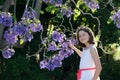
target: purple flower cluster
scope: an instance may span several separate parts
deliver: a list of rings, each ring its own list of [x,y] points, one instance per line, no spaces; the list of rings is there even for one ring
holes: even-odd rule
[[[64,8],[60,8],[62,9],[60,10],[63,16],[66,15],[68,19],[72,14],[73,14],[75,13],[71,10],[73,9]]]
[[[63,1],[64,0],[42,0],[46,3],[50,3],[52,5],[57,6],[55,7],[60,6],[61,6]]]
[[[33,32],[38,32],[43,29],[43,26],[39,23],[31,23],[29,26],[30,30]]]
[[[35,19],[37,14],[36,13],[36,12],[30,7],[25,10],[23,18],[28,19]]]
[[[71,37],[69,38],[68,38],[70,43],[74,43],[72,44],[76,45],[78,44],[78,40],[74,37]]]
[[[92,10],[95,10],[99,9],[99,5],[97,1],[95,0],[84,0],[85,4]]]
[[[72,49],[68,48],[62,48],[59,52],[59,56],[60,54],[63,59],[64,59],[68,57],[74,53],[74,51]]]
[[[54,51],[58,50],[58,48],[55,42],[53,40],[49,45],[48,43],[48,47],[47,50],[50,51]]]
[[[12,27],[14,32],[18,35],[22,36],[23,35],[27,32],[28,32],[28,27],[23,24],[25,23],[22,22],[20,22],[16,24]]]
[[[9,12],[4,12],[0,13],[0,25],[1,23],[5,25],[4,26],[10,27],[12,24],[12,17]]]
[[[25,43],[23,42],[29,41],[29,42],[33,39],[33,35],[32,33],[36,32],[40,32],[43,28],[43,27],[40,22],[40,21],[36,19],[36,12],[31,8],[27,8],[24,13],[24,15],[22,19],[20,19],[22,20],[13,24],[12,21],[12,17],[9,12],[1,12],[0,15],[0,24],[3,24],[8,27],[4,33],[3,37],[9,44],[10,45],[14,45],[18,42],[20,42],[20,44]],[[7,48],[4,49],[2,53],[3,53],[3,57],[6,58],[8,58],[6,57],[10,58],[14,52],[14,50],[7,47]]]
[[[73,54],[74,52],[69,46],[69,42],[72,42],[75,46],[77,44],[77,40],[76,39],[71,37],[69,39],[68,37],[68,41],[65,34],[58,32],[60,31],[55,30],[54,32],[53,30],[52,37],[52,42],[48,44],[47,51],[56,51],[59,53],[49,58],[45,59],[44,58],[41,62],[40,60],[40,67],[41,69],[45,68],[49,70],[53,70],[57,67],[61,67],[62,65],[62,60],[63,60]]]
[[[48,70],[52,70],[52,71],[57,67],[61,67],[62,66],[61,57],[57,55],[54,55],[54,56],[48,59],[43,59],[45,60],[40,61],[40,68],[42,69],[47,68]]]
[[[18,39],[17,34],[12,30],[14,29],[10,29],[6,31],[5,30],[4,37],[8,43],[9,42],[11,44],[15,44],[16,43]]]
[[[40,32],[43,28],[43,27],[40,22],[40,21],[36,19],[36,12],[31,8],[27,8],[25,11],[24,15],[21,21],[18,22],[14,24],[9,28],[5,31],[4,36],[3,36],[6,40],[7,41],[11,44],[13,45],[19,41],[17,40],[22,40],[24,42],[28,41],[30,42],[33,38],[33,37],[32,33],[36,32]],[[11,19],[12,21],[12,18],[9,13],[1,13],[0,18],[0,23],[8,24],[6,26],[10,25],[9,26],[13,23],[9,23],[7,23],[11,21],[12,22]]]
[[[120,10],[117,11],[119,12],[115,12],[111,17],[114,21],[114,25],[115,23],[117,27],[120,28]]]
[[[52,35],[52,39],[55,41],[62,42],[64,37],[65,37],[65,35],[57,31],[53,31]]]
[[[53,70],[57,67],[61,67],[62,65],[62,60],[63,60],[74,53],[74,51],[72,49],[68,48],[61,48],[58,53],[58,54],[55,55],[48,59],[43,59],[45,60],[40,61],[40,67],[41,69],[45,68],[49,70]]]
[[[18,40],[18,36],[22,41],[23,39],[23,42],[29,41],[30,42],[33,38],[32,32],[33,33],[34,32],[38,32],[43,29],[43,26],[39,23],[31,23],[27,25],[22,21],[18,22],[18,23],[13,25],[13,27],[9,28],[11,29],[6,30],[4,34],[4,38],[11,44],[15,44]]]
[[[6,47],[2,50],[2,56],[6,59],[7,59],[11,58],[12,54],[13,56],[15,52],[14,49],[10,48],[8,46]]]

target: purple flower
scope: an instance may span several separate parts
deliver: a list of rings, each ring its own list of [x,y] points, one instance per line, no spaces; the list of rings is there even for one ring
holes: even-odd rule
[[[62,4],[62,0],[50,0],[50,3],[53,5],[57,6],[61,6]]]
[[[19,25],[18,24],[14,24],[12,28],[13,32],[15,32],[18,36],[19,34]]]
[[[5,30],[4,37],[8,43],[9,42],[11,44],[15,44],[17,42],[18,38],[17,37],[18,35],[14,33],[12,29],[10,29],[6,31]]]
[[[61,7],[61,12],[63,16],[66,15],[68,19],[73,13],[74,15],[74,12],[70,9],[62,8]]]
[[[64,57],[63,55],[58,54],[53,56],[54,57],[55,57],[61,61],[65,58]]]
[[[45,68],[49,70],[52,70],[52,72],[55,68],[63,66],[62,65],[62,61],[64,59],[60,57],[62,56],[57,55],[55,55],[49,58],[50,59],[45,59],[41,61],[40,62],[40,68],[43,69],[44,68],[45,70]]]
[[[19,23],[14,25],[13,28],[14,31],[24,42],[29,41],[29,42],[33,39],[33,35],[32,35],[30,31],[29,33],[29,28],[21,22],[19,22]]]
[[[22,27],[19,27],[18,32],[19,30],[19,35],[23,36],[24,35],[27,33],[28,33],[29,29],[28,31],[28,27],[24,26],[20,26]]]
[[[68,42],[62,42],[64,43],[60,43],[60,46],[63,48],[67,48],[68,46]]]
[[[33,39],[33,35],[29,33],[26,34],[27,41],[29,41],[29,42]]]
[[[61,55],[65,58],[66,58],[75,52],[71,49],[69,48],[64,49],[66,48],[62,48],[59,52],[59,55]]]
[[[74,50],[69,48],[68,51],[68,56],[72,55],[74,52]]]
[[[24,35],[19,37],[25,42],[27,41],[31,42],[32,38],[33,40],[33,35],[31,33],[27,33]]]
[[[55,41],[62,42],[64,37],[65,37],[65,35],[60,33],[57,31],[53,31],[52,35],[52,39]]]
[[[36,18],[36,13],[33,9],[29,7],[29,8],[26,9],[24,14],[24,18],[27,19],[32,19]]]
[[[14,25],[13,28],[14,32],[25,42],[25,41],[29,41],[29,42],[33,39],[33,35],[32,35],[30,31],[29,33],[29,28],[22,23],[21,22],[19,23]]]
[[[50,3],[50,4],[55,6],[58,7],[56,6],[61,6],[63,1],[61,0],[42,0],[46,3]]]
[[[74,43],[72,44],[77,45],[78,43],[77,39],[76,39],[72,37],[70,37],[69,40],[69,42]]]
[[[97,1],[93,0],[84,0],[86,5],[92,10],[96,10],[99,9],[99,5],[98,5]]]
[[[38,32],[43,29],[43,26],[39,23],[31,23],[29,26],[32,32]]]
[[[72,10],[68,10],[67,14],[65,15],[68,17],[69,17],[73,14],[74,14]]]
[[[33,38],[33,35],[31,33],[27,32],[25,35],[21,36],[21,38],[24,42],[29,41],[30,43]]]
[[[54,51],[58,50],[58,48],[55,42],[50,42],[52,43],[48,44],[48,49],[46,50],[51,51],[49,50]]]
[[[10,57],[15,53],[14,49],[12,49],[7,46],[7,47],[2,50],[2,56],[6,59],[12,58]]]
[[[2,21],[4,25],[8,27],[12,25],[12,15],[11,17],[10,13],[6,12],[2,12],[1,15]]]
[[[25,26],[22,22],[18,22],[20,23],[14,25],[13,28],[14,31],[20,36],[22,36],[26,34],[29,30],[27,26]]]
[[[60,59],[55,55],[53,57],[49,59],[48,63],[49,63],[46,68],[49,70],[53,70],[52,71],[57,67],[61,67],[62,65],[62,63]]]
[[[58,31],[54,31],[52,34],[52,37],[54,41],[58,41],[60,38],[60,33]]]
[[[46,59],[39,62],[41,63],[39,64],[41,69],[46,68],[48,64],[48,63]]]
[[[99,9],[99,6],[97,2],[89,2],[88,6],[93,10]]]
[[[69,57],[68,56],[68,53],[66,49],[62,48],[59,52],[59,55],[61,55],[65,58]]]
[[[120,28],[120,10],[117,11],[119,12],[115,12],[111,17],[114,21],[114,25],[115,23],[117,27]]]
[[[50,60],[53,65],[53,68],[60,67],[62,66],[62,64],[61,60],[58,60],[60,59],[55,56],[53,56]]]
[[[45,67],[49,70],[53,70],[52,71],[55,69],[54,64],[53,64],[49,62],[48,61],[49,64]]]
[[[119,21],[116,25],[119,29],[120,27],[120,23]]]

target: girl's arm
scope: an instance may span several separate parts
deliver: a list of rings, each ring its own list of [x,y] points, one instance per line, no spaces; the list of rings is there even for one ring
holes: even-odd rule
[[[96,68],[95,73],[92,80],[97,80],[97,79],[99,76],[102,69],[101,63],[99,57],[98,53],[96,48],[92,47],[90,48],[90,52],[93,58]]]
[[[71,43],[69,43],[69,47],[71,48],[81,57],[82,52],[78,49]]]

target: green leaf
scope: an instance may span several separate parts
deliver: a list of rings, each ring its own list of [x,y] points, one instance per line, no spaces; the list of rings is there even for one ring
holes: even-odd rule
[[[49,6],[45,9],[47,12],[51,12],[52,10],[52,9],[56,8],[53,6]]]
[[[21,46],[24,42],[21,38],[20,40],[20,44]]]
[[[44,14],[44,11],[42,10],[40,10],[40,14]]]
[[[60,9],[53,6],[49,6],[45,9],[48,13],[49,11],[52,15],[53,14]]]
[[[74,9],[74,20],[77,20],[78,16],[80,16],[81,12],[77,9]]]
[[[49,25],[48,29],[46,30],[48,31],[47,34],[49,38],[50,38],[54,28],[54,25]]]
[[[57,16],[57,18],[62,18],[62,17],[61,13],[58,13]]]
[[[113,21],[112,20],[110,17],[107,21],[107,24],[109,24]]]
[[[94,13],[95,13],[96,10],[91,10],[93,14]]]
[[[51,12],[51,14],[54,14],[56,10],[54,9],[52,9]]]

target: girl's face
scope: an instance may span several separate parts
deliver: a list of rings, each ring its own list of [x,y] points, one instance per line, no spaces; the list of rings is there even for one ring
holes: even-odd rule
[[[86,32],[82,30],[80,31],[79,32],[79,41],[84,44],[88,42],[89,40],[89,34]]]

